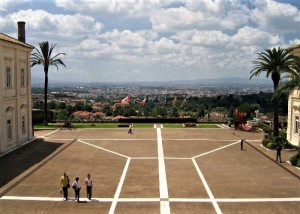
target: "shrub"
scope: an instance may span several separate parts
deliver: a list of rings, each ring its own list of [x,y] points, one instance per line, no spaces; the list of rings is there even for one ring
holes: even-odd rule
[[[282,130],[279,130],[279,136],[284,138],[285,140],[287,135],[286,132],[288,131],[284,130],[280,129]]]
[[[300,169],[300,159],[298,159],[297,163],[297,167],[299,167]]]
[[[275,149],[276,145],[275,143],[271,142],[270,141],[267,145],[267,148],[272,150]]]
[[[265,147],[267,147],[268,143],[269,143],[272,141],[268,138],[266,138],[262,140],[262,145]]]
[[[297,153],[296,157],[297,155],[297,159],[298,157],[300,160],[300,149]]]
[[[260,122],[256,125],[266,133],[268,133],[272,132],[272,128],[268,125],[261,122]]]
[[[197,127],[196,123],[184,123],[184,127]]]
[[[288,142],[287,141],[283,136],[277,136],[275,139],[275,143],[277,144],[281,144],[282,145]]]
[[[297,155],[294,155],[290,157],[289,160],[291,164],[291,165],[296,166],[298,162],[298,160],[300,160],[298,157],[297,159]]]

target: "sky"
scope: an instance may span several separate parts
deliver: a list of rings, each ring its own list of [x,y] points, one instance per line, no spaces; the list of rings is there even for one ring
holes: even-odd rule
[[[26,42],[38,48],[38,44],[44,40],[56,45],[54,53],[66,53],[61,58],[67,67],[51,67],[49,71],[49,80],[67,80],[71,82],[126,82],[187,80],[225,78],[248,78],[253,65],[252,61],[258,58],[257,53],[276,47],[286,48],[300,43],[300,0],[47,0],[0,0],[0,32],[13,37],[17,39],[17,21],[26,21]],[[43,66],[34,66],[32,70],[32,76],[44,78]],[[264,74],[260,78],[267,78]]]

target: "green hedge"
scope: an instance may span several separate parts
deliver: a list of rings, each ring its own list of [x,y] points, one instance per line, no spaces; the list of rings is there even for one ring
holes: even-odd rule
[[[266,133],[268,133],[272,132],[272,128],[268,125],[264,123],[260,122],[258,122],[257,126],[261,129]]]
[[[276,145],[275,143],[271,142],[270,141],[267,145],[267,148],[272,150],[275,149]]]
[[[289,162],[290,160],[291,165],[295,166],[300,167],[300,149],[297,153],[297,154],[294,155],[289,157]]]
[[[271,141],[269,138],[265,138],[264,140],[263,138],[262,145],[265,147],[267,147],[268,143],[272,142]]]

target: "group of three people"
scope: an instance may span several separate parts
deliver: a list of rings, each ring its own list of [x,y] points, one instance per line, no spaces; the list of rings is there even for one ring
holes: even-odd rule
[[[74,189],[75,195],[75,200],[77,199],[78,203],[79,202],[81,186],[79,179],[79,177],[76,177],[74,181],[73,180],[72,185],[70,185],[70,181],[68,176],[66,172],[62,175],[60,182],[61,184],[62,190],[65,200],[68,200],[68,188],[72,187]],[[86,188],[87,192],[87,197],[90,201],[92,197],[92,179],[89,173],[85,179]]]

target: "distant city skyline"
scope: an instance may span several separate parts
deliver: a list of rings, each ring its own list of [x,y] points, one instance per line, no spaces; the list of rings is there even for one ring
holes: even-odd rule
[[[57,44],[54,51],[67,53],[62,59],[67,67],[60,67],[57,73],[55,66],[51,68],[49,74],[50,81],[61,80],[88,82],[127,82],[150,81],[164,81],[227,78],[233,77],[244,78],[249,78],[253,60],[257,59],[257,53],[266,49],[279,46],[285,48],[293,45],[300,44],[300,1],[296,0],[165,0],[158,1],[150,0],[79,0],[75,1],[59,0],[8,0],[0,2],[0,32],[17,38],[17,21],[26,21],[26,42],[38,48],[38,42],[45,41]],[[42,66],[37,66],[32,69],[32,77],[44,77]],[[265,74],[259,78],[266,79]]]

